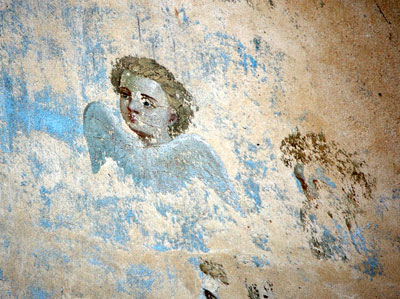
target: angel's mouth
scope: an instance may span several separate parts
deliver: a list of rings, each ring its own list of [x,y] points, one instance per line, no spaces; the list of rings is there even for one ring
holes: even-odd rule
[[[136,122],[135,115],[131,113],[130,114],[129,112],[128,117],[131,123],[135,123]]]

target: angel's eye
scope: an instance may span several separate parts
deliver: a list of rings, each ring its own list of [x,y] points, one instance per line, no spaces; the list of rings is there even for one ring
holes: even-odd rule
[[[145,108],[154,108],[156,107],[153,101],[155,101],[155,99],[150,96],[149,96],[145,94],[141,94],[141,98],[140,96],[143,105],[144,105]]]
[[[120,97],[124,99],[127,99],[131,97],[131,93],[129,89],[124,87],[123,87],[121,88],[120,89]]]

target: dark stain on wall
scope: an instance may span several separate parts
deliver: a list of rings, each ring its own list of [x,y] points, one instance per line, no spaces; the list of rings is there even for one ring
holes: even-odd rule
[[[274,298],[273,287],[273,283],[268,280],[267,280],[260,286],[259,286],[255,283],[247,284],[247,280],[246,279],[245,284],[245,285],[247,289],[247,295],[249,299],[258,299],[265,298],[272,299]]]
[[[259,299],[260,297],[259,290],[258,292],[257,285],[255,284],[250,284],[250,286],[247,286],[248,294],[248,298],[253,299]]]
[[[274,4],[273,0],[269,0],[270,7],[273,8],[274,8]]]
[[[309,243],[312,253],[319,259],[339,259],[343,261],[348,260],[343,244],[343,228],[351,234],[353,229],[358,227],[356,217],[361,211],[360,202],[371,200],[375,189],[375,180],[371,175],[364,171],[365,161],[360,161],[356,158],[357,154],[348,153],[333,141],[327,141],[324,134],[308,133],[304,135],[297,131],[282,140],[280,148],[282,154],[281,158],[286,167],[293,168],[293,173],[298,182],[299,188],[304,194],[306,198],[300,211],[300,223],[309,234]]]
[[[204,296],[208,299],[217,299],[217,298],[213,293],[206,289],[204,289]]]

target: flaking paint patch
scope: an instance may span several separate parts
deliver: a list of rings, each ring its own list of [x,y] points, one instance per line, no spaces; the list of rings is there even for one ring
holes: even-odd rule
[[[318,259],[330,259],[348,262],[353,250],[365,257],[368,261],[362,261],[363,272],[373,277],[382,273],[381,266],[376,258],[376,250],[366,245],[358,224],[358,216],[361,212],[361,206],[366,206],[374,200],[375,179],[363,170],[367,168],[364,162],[356,161],[356,154],[349,154],[333,141],[328,142],[323,133],[318,134],[310,133],[303,135],[298,131],[283,140],[281,144],[282,160],[287,167],[293,167],[294,176],[306,198],[300,211],[300,222],[305,231],[309,234],[309,245],[312,252]],[[353,240],[355,235],[359,236],[363,246],[362,252],[359,246],[355,244]],[[353,248],[349,248],[349,243],[353,244]]]
[[[259,285],[256,284],[258,283],[248,283],[247,278],[245,281],[245,285],[247,289],[247,298],[251,299],[271,298],[271,299],[275,298],[273,290],[274,285],[273,284],[273,283],[268,280],[267,280]]]
[[[210,261],[206,260],[203,260],[200,264],[199,266],[202,272],[206,275],[210,275],[211,277],[220,281],[226,285],[229,285],[228,278],[226,273],[222,264],[217,263],[211,260]]]

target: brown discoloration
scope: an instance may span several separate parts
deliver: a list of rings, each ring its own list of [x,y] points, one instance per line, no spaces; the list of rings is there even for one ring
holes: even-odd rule
[[[357,205],[357,200],[361,198],[371,199],[373,191],[375,187],[375,179],[368,174],[363,172],[365,161],[357,161],[354,154],[348,153],[339,147],[337,143],[333,141],[327,142],[324,134],[307,133],[306,135],[302,135],[299,131],[282,140],[280,148],[283,154],[281,159],[287,167],[291,167],[296,163],[301,163],[305,165],[320,165],[331,174],[340,179],[343,184],[342,189],[349,201]],[[294,175],[298,178],[307,197],[308,191],[307,185],[302,177],[301,178],[294,167]],[[355,186],[361,187],[361,192],[356,190]],[[314,185],[317,186],[317,180],[313,179]]]
[[[200,269],[204,274],[209,275],[215,279],[219,280],[220,281],[226,285],[229,285],[228,278],[225,272],[224,268],[222,264],[219,264],[211,260],[203,260],[200,265]]]
[[[174,7],[174,14],[178,22],[179,26],[181,26],[181,21],[179,17],[179,12],[176,7],[175,9]]]
[[[346,217],[345,222],[347,227],[349,231],[351,231],[351,227],[352,227],[350,220],[347,218]]]
[[[360,203],[372,199],[375,186],[375,179],[365,172],[365,162],[356,160],[356,154],[349,154],[333,141],[328,142],[324,134],[309,133],[304,135],[297,131],[287,137],[281,142],[282,160],[287,167],[293,167],[293,173],[300,184],[306,199],[300,211],[300,221],[304,229],[310,236],[309,243],[312,253],[319,259],[326,259],[338,257],[347,262],[347,257],[340,242],[340,232],[335,236],[320,228],[331,225],[334,232],[336,224],[346,228],[350,233],[353,227],[357,226],[356,215],[360,213]],[[327,214],[329,218],[324,217]]]

